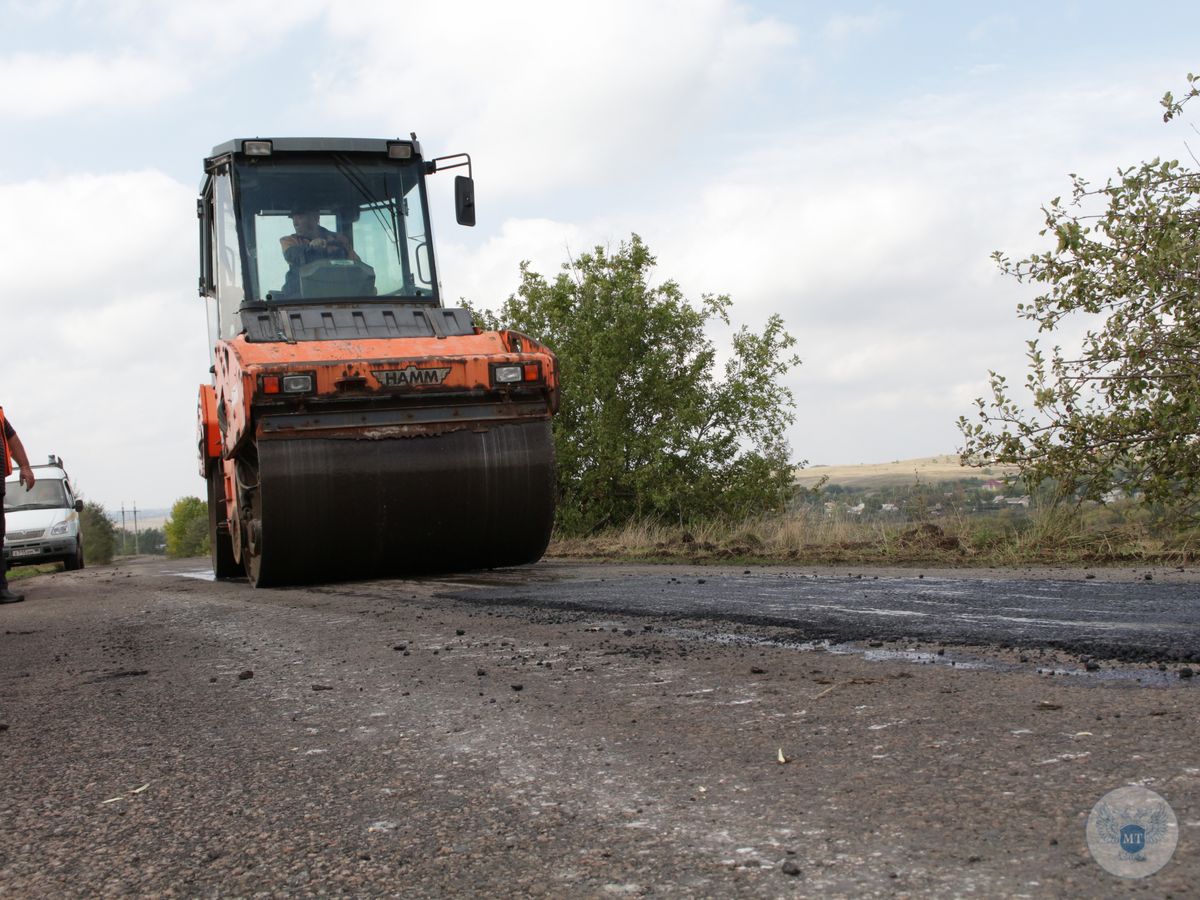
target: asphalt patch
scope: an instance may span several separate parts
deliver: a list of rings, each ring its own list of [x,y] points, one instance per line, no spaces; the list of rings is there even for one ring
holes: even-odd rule
[[[1082,657],[1128,662],[1200,662],[1200,598],[1195,585],[1148,582],[1120,583],[1085,581],[952,579],[923,577],[864,579],[799,575],[715,575],[691,583],[671,577],[648,574],[615,579],[568,579],[545,584],[492,585],[441,594],[454,600],[481,605],[505,605],[680,619],[699,618],[789,629],[797,641],[861,642],[912,641],[1019,649],[1050,648]]]

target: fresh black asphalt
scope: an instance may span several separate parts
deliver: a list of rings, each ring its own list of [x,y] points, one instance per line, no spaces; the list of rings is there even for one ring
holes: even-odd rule
[[[1194,584],[1172,584],[1147,581],[1120,583],[1096,580],[1006,580],[959,578],[843,576],[792,574],[701,574],[679,577],[665,572],[585,579],[569,578],[512,585],[489,584],[486,591],[456,591],[449,595],[465,601],[663,617],[707,618],[792,629],[797,639],[839,641],[910,640],[962,645],[989,645],[1024,649],[1055,648],[1083,656],[1124,661],[1200,661],[1200,589]]]

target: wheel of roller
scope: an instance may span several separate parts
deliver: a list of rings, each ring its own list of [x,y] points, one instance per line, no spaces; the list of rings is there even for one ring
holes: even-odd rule
[[[264,559],[264,544],[261,523],[262,490],[258,448],[252,447],[238,458],[236,468],[237,537],[240,543],[240,558],[248,581],[254,588],[271,586],[278,583],[277,567]]]
[[[224,479],[219,463],[210,465],[207,479],[208,495],[209,529],[212,567],[215,579],[226,579],[238,577],[243,574],[243,570],[234,557],[232,538],[227,527],[222,530],[219,526],[228,524],[226,515],[224,491]]]

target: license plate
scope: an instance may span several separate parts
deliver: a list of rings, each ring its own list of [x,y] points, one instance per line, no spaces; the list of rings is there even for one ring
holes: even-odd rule
[[[16,557],[21,557],[37,555],[40,553],[40,548],[33,547],[35,548],[19,548],[11,550],[11,556]]]

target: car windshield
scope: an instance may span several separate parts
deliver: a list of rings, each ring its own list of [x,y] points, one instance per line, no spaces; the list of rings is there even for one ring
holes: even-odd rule
[[[358,157],[343,154],[317,160],[269,158],[243,162],[237,165],[237,200],[243,248],[247,301],[300,301],[332,298],[433,297],[435,280],[420,162]]]
[[[69,507],[63,482],[58,479],[37,479],[31,490],[27,490],[17,481],[10,481],[5,483],[4,506],[5,512],[30,509],[65,508]]]

